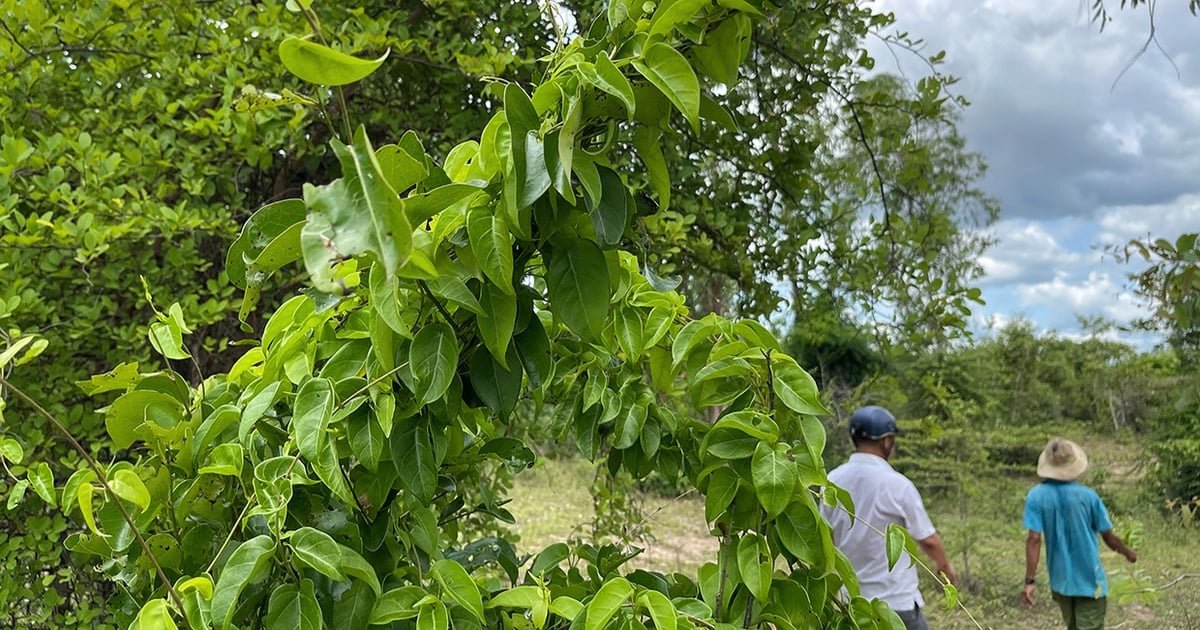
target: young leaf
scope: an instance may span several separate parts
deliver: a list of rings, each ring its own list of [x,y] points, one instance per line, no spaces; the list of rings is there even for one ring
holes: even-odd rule
[[[787,447],[781,443],[773,447],[764,442],[759,442],[752,459],[752,474],[753,484],[760,503],[771,518],[781,513],[789,504],[795,491],[797,476],[793,462],[788,458]]]
[[[11,511],[17,507],[23,500],[25,494],[30,484],[28,480],[24,479],[20,479],[14,483],[10,491],[6,504],[6,508]],[[90,495],[89,502],[90,504]]]
[[[0,442],[0,457],[2,457],[9,463],[15,465],[21,464],[24,458],[24,449],[18,441],[10,437],[4,437]]]
[[[338,86],[356,82],[371,74],[387,59],[390,50],[375,60],[359,59],[310,40],[293,37],[289,37],[279,44],[280,58],[284,65],[292,74],[305,81],[319,85]]]
[[[543,588],[536,586],[518,586],[502,592],[491,598],[487,604],[487,608],[502,607],[517,608],[525,610],[532,609],[536,603],[543,599]]]
[[[414,337],[410,352],[409,359],[417,390],[418,399],[421,404],[427,404],[441,398],[446,392],[456,372],[460,351],[456,334],[451,326],[439,320],[421,328]]]
[[[170,607],[165,599],[155,598],[146,602],[141,609],[132,627],[138,630],[177,630],[178,627],[170,615]]]
[[[480,592],[474,581],[462,566],[453,560],[444,559],[435,562],[432,568],[432,575],[443,588],[445,593],[474,616],[481,623],[485,623],[482,599]]]
[[[53,474],[49,466],[46,462],[39,462],[28,474],[29,482],[38,494],[44,501],[52,506],[56,506],[57,502]]]
[[[283,584],[275,588],[270,597],[266,616],[264,620],[267,630],[319,630],[323,627],[321,609],[315,594],[313,580],[303,579],[299,588],[293,584]]]
[[[135,504],[144,510],[149,508],[151,498],[149,492],[141,478],[134,471],[127,469],[120,469],[113,473],[108,482],[109,488],[120,498]]]
[[[646,47],[641,58],[633,60],[634,67],[669,99],[684,116],[695,130],[699,130],[700,91],[698,80],[689,62],[677,51],[669,45],[661,42],[655,42]]]

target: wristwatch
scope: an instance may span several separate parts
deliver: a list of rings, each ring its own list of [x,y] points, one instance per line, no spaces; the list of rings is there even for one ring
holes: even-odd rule
[[[1025,585],[1031,585],[1035,584],[1035,578],[1033,577],[1026,577],[1025,580]]]

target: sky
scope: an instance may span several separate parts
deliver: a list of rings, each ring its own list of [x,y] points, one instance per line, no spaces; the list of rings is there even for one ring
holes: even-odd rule
[[[1156,37],[1169,59],[1153,45],[1121,75],[1151,31],[1147,9],[1119,11],[1120,0],[1107,0],[1113,19],[1102,32],[1090,22],[1083,0],[876,0],[876,9],[895,13],[898,29],[925,40],[924,54],[947,51],[942,71],[961,78],[952,90],[970,101],[958,126],[970,149],[983,155],[990,167],[981,187],[1001,201],[1001,219],[988,230],[1000,241],[980,261],[987,274],[980,285],[987,304],[975,310],[974,325],[978,331],[1023,316],[1042,330],[1073,338],[1081,334],[1078,316],[1101,317],[1124,325],[1147,312],[1128,288],[1127,274],[1136,267],[1118,264],[1103,247],[1150,235],[1173,239],[1183,232],[1200,230],[1200,20],[1186,11],[1187,0],[1158,0]],[[869,44],[880,71],[900,71],[913,82],[929,70],[911,52],[887,48],[878,37]],[[1113,337],[1148,350],[1158,337],[1137,332],[1114,332]]]

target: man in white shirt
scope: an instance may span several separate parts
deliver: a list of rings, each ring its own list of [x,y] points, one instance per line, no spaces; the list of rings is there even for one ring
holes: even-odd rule
[[[879,599],[885,602],[900,616],[908,630],[929,630],[921,610],[924,601],[918,587],[918,570],[905,552],[890,572],[888,566],[884,533],[890,523],[904,527],[935,564],[937,572],[952,583],[956,582],[956,575],[947,558],[941,541],[926,512],[919,492],[910,480],[892,468],[888,461],[895,451],[895,438],[900,432],[893,415],[881,406],[866,406],[855,411],[850,420],[850,433],[856,449],[847,462],[831,471],[828,476],[831,482],[849,492],[854,504],[856,521],[852,523],[850,517],[842,510],[822,505],[822,514],[831,526],[834,544],[846,555],[857,573],[862,596],[868,599]]]

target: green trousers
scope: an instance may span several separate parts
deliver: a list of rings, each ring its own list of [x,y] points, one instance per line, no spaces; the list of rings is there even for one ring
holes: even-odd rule
[[[1103,630],[1106,613],[1106,597],[1097,598],[1066,596],[1052,591],[1053,600],[1058,603],[1068,630]]]

